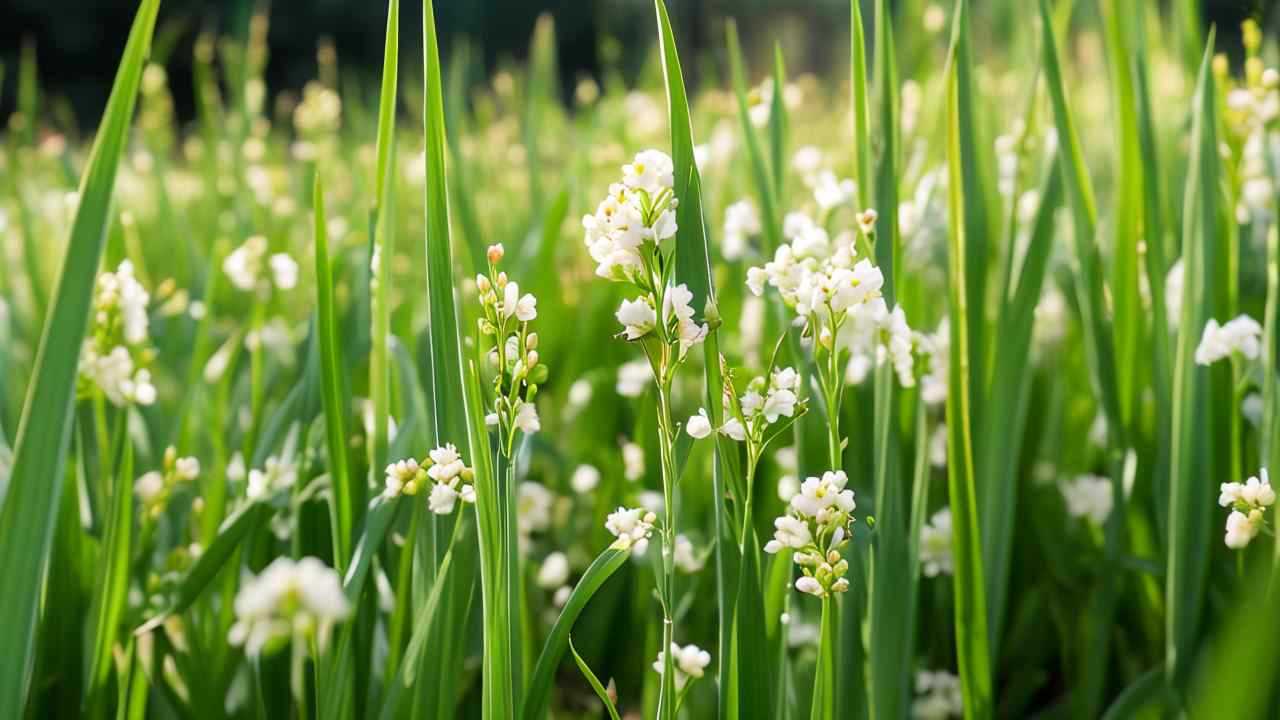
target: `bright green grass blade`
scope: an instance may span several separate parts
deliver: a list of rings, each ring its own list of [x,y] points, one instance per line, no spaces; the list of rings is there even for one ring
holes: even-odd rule
[[[545,642],[526,693],[522,717],[526,720],[545,720],[552,687],[556,671],[569,642],[569,636],[574,624],[586,605],[608,578],[624,564],[631,553],[610,547],[600,553],[578,582],[566,603]]]
[[[112,663],[112,654],[129,588],[129,571],[133,534],[133,446],[126,433],[121,431],[115,482],[111,494],[110,507],[87,626],[84,656],[85,674],[84,696],[85,712],[100,710],[98,704],[105,698],[100,694],[105,690]],[[122,416],[120,423],[128,421]]]
[[[780,43],[774,43],[773,90],[769,121],[770,144],[774,194],[780,204],[785,205],[786,198],[785,185],[787,162],[787,139],[789,123],[784,99],[786,84],[785,61]]]
[[[1154,668],[1142,674],[1116,697],[1102,716],[1102,720],[1126,720],[1137,716],[1140,711],[1161,700],[1165,689],[1163,674],[1161,668]]]
[[[1144,343],[1144,309],[1139,290],[1139,246],[1141,239],[1144,200],[1143,189],[1144,179],[1135,95],[1128,60],[1132,55],[1128,34],[1120,16],[1128,12],[1117,8],[1115,0],[1103,3],[1104,34],[1112,96],[1112,120],[1116,133],[1117,156],[1115,206],[1112,211],[1113,229],[1113,246],[1111,254],[1111,310],[1115,347],[1115,365],[1119,418],[1125,427],[1132,426],[1134,411],[1141,392],[1137,371],[1142,365],[1138,357],[1148,355]],[[1157,328],[1157,334],[1163,334],[1163,328]]]
[[[37,627],[43,574],[49,556],[56,520],[70,435],[76,373],[81,343],[85,333],[96,275],[111,216],[110,211],[117,166],[124,149],[160,0],[144,0],[135,18],[104,115],[86,165],[79,190],[80,197],[54,299],[44,328],[15,444],[10,483],[0,514],[0,575],[21,591],[0,593],[0,647],[9,669],[0,674],[0,717],[21,718],[36,651]]]
[[[345,414],[349,401],[345,396],[341,374],[343,365],[340,355],[337,324],[334,310],[333,279],[328,250],[328,234],[322,175],[316,171],[313,189],[315,259],[318,326],[322,373],[322,393],[329,458],[329,475],[332,488],[331,509],[331,526],[334,555],[339,573],[345,568],[350,552],[353,530],[353,493],[347,454]]]
[[[686,284],[692,295],[691,307],[704,314],[708,303],[714,302],[708,245],[708,236],[703,215],[700,176],[694,158],[692,128],[689,105],[679,58],[664,1],[655,0],[659,34],[659,44],[670,119],[672,155],[674,166],[674,192],[677,199],[676,282]]]
[[[964,198],[971,192],[966,180],[963,145],[972,144],[973,136],[965,135],[962,120],[960,63],[953,54],[948,71],[948,149],[950,224],[949,263],[949,294],[951,338],[946,416],[948,439],[948,492],[953,522],[954,595],[955,638],[965,718],[971,720],[991,717],[993,712],[991,662],[973,451],[971,396],[971,360],[982,351],[970,345],[969,328],[968,242],[970,226],[964,214],[971,208]]]
[[[1079,267],[1077,292],[1085,333],[1085,346],[1090,362],[1093,381],[1108,424],[1109,442],[1116,447],[1122,447],[1125,428],[1121,423],[1112,336],[1106,318],[1104,295],[1106,291],[1101,259],[1096,242],[1097,211],[1092,186],[1075,127],[1075,122],[1068,105],[1051,17],[1047,0],[1040,0],[1042,36],[1043,65],[1062,153],[1065,194],[1072,213],[1075,250]]]
[[[898,397],[892,368],[886,362],[875,371],[873,431],[877,541],[874,546],[870,575],[868,664],[872,718],[897,718],[905,716],[912,686],[914,611],[912,603],[919,574],[909,574],[909,507],[900,466]],[[876,109],[882,148],[876,169],[875,206],[878,211],[875,253],[877,263],[884,276],[883,297],[892,308],[896,303],[896,270],[898,263],[897,160],[899,131],[897,77],[892,20],[884,0],[876,1],[875,34]],[[861,682],[855,668],[848,668],[840,684]]]
[[[611,720],[621,720],[613,700],[604,686],[576,650],[570,636],[568,646],[575,662],[610,715]]]
[[[857,166],[857,180],[860,195],[863,199],[869,196],[872,173],[872,148],[870,138],[867,60],[865,30],[861,10],[861,0],[850,0],[851,30],[850,44],[852,95],[851,100],[854,129],[854,150]]]
[[[467,434],[466,423],[462,413],[462,371],[459,327],[452,270],[454,259],[451,247],[448,187],[446,176],[446,149],[441,71],[432,0],[424,0],[424,11],[426,174],[426,265],[429,302],[431,390],[436,441],[440,443],[453,442],[467,455],[471,453],[465,446]]]
[[[380,495],[370,502],[365,518],[364,529],[357,543],[343,579],[343,587],[348,599],[354,602],[363,590],[364,583],[372,566],[372,561],[379,551],[394,520],[401,504],[399,498],[389,499]]]
[[[741,131],[751,166],[753,183],[760,207],[766,254],[770,256],[782,242],[782,220],[774,183],[770,181],[771,176],[770,169],[755,128],[751,122],[747,97],[746,75],[736,25],[730,17],[726,22],[726,42],[733,87],[736,98]]]
[[[390,333],[390,312],[391,260],[394,253],[396,104],[398,83],[399,25],[399,0],[389,0],[376,140],[375,203],[369,217],[374,259],[371,306],[371,332],[372,340],[369,363],[369,391],[373,406],[373,429],[370,453],[369,472],[371,484],[376,484],[379,475],[388,463],[388,435],[390,406],[388,340]]]
[[[1046,161],[1047,170],[1039,191],[1040,203],[1030,229],[1030,238],[1011,300],[998,318],[993,376],[1001,380],[990,384],[987,407],[988,417],[995,427],[1007,428],[1007,432],[986,434],[982,438],[980,467],[986,488],[981,509],[984,556],[993,643],[1000,643],[1005,617],[1017,502],[1018,468],[1024,434],[1023,429],[1032,378],[1030,351],[1036,306],[1041,295],[1048,268],[1055,230],[1055,215],[1062,203],[1062,184],[1057,153]]]
[[[1170,474],[1169,533],[1166,585],[1166,629],[1165,678],[1172,688],[1183,687],[1196,648],[1207,567],[1212,486],[1208,459],[1213,456],[1214,439],[1204,426],[1206,417],[1212,417],[1210,397],[1211,371],[1196,364],[1194,356],[1202,329],[1212,313],[1221,274],[1218,191],[1220,174],[1217,137],[1216,90],[1212,68],[1213,34],[1204,54],[1196,89],[1185,196],[1182,237],[1185,274],[1181,321],[1177,339],[1174,372]]]
[[[772,687],[775,669],[771,666],[774,654],[769,651],[769,639],[764,631],[766,625],[760,554],[761,546],[753,525],[748,525],[740,549],[740,573],[737,598],[734,604],[734,615],[736,635],[734,642],[738,691],[738,718],[772,718],[774,707]],[[747,523],[752,522],[748,514]]]
[[[959,0],[956,6],[950,52],[948,61],[956,76],[956,118],[959,141],[959,170],[966,191],[953,197],[964,204],[961,220],[965,223],[966,309],[964,320],[972,353],[969,359],[969,384],[974,394],[968,400],[972,426],[970,430],[976,443],[981,441],[981,429],[985,428],[983,412],[983,390],[987,385],[986,340],[986,283],[990,251],[990,238],[997,237],[990,219],[987,147],[979,114],[982,101],[975,75],[970,24],[970,4],[968,0]]]
[[[1189,705],[1186,709],[1186,717],[1196,720],[1215,720],[1220,717],[1238,720],[1268,720],[1276,717],[1276,687],[1280,680],[1280,643],[1275,642],[1280,635],[1280,613],[1276,612],[1276,594],[1263,582],[1242,583],[1234,601],[1224,606],[1221,627],[1206,645],[1189,686]],[[1248,568],[1244,577],[1260,581],[1266,574],[1266,563],[1258,562]],[[1213,45],[1214,35],[1210,32],[1209,47]]]
[[[183,578],[176,593],[174,602],[165,612],[147,621],[134,632],[139,635],[149,632],[160,626],[168,617],[183,612],[202,596],[205,590],[222,570],[247,537],[270,518],[273,509],[268,501],[258,501],[244,504],[225,519],[216,536]]]

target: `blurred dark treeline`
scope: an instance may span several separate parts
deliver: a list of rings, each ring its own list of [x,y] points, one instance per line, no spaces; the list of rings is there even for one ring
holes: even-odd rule
[[[357,80],[376,77],[380,67],[386,8],[386,0],[163,0],[157,35],[156,51],[166,65],[179,116],[188,119],[192,111],[190,80],[191,54],[196,35],[204,30],[234,36],[243,34],[255,9],[266,9],[270,16],[268,91],[297,90],[316,75],[316,49],[322,38],[333,41],[343,75]],[[44,112],[56,111],[59,124],[92,128],[103,106],[138,0],[4,0],[0,5],[0,120],[14,110],[18,59],[25,44],[34,47],[38,60],[38,77],[43,96],[57,101],[41,105]],[[483,72],[491,72],[506,62],[518,62],[526,56],[536,18],[546,12],[554,17],[562,88],[569,92],[579,76],[600,74],[604,46],[616,47],[621,68],[634,74],[641,66],[653,43],[653,10],[650,0],[436,0],[436,12],[445,58],[460,41],[472,48]],[[748,54],[765,52],[775,36],[782,39],[792,72],[839,69],[847,62],[848,0],[667,0],[683,52],[698,60],[722,44],[723,18],[737,19]],[[1221,48],[1238,44],[1239,21],[1249,16],[1267,19],[1272,35],[1280,18],[1280,0],[1202,0],[1206,24],[1217,23]],[[402,66],[420,73],[421,41],[421,2],[402,0]],[[978,10],[1032,0],[972,0]],[[926,0],[890,0],[895,5]],[[868,13],[873,0],[862,0]]]

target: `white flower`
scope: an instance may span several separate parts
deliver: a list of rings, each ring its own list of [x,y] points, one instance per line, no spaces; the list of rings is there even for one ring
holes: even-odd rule
[[[736,441],[741,442],[745,441],[746,437],[746,432],[745,428],[737,418],[728,418],[720,429],[720,433]]]
[[[674,165],[672,159],[661,151],[651,149],[639,152],[634,158],[633,162],[623,167],[623,181],[628,187],[644,191],[652,195],[657,195],[662,189],[672,189],[674,178]]]
[[[620,396],[633,398],[642,395],[652,380],[652,371],[647,360],[640,359],[630,361],[618,367],[615,389]]]
[[[515,419],[515,424],[524,434],[532,434],[540,431],[540,422],[536,407],[530,402],[521,401],[518,406]]]
[[[813,539],[807,523],[793,516],[785,515],[775,519],[775,531],[774,538],[765,545],[764,550],[772,555],[786,548],[795,549],[802,549],[811,543]]]
[[[1169,269],[1165,279],[1165,295],[1166,319],[1170,329],[1175,329],[1180,325],[1182,301],[1184,291],[1185,265],[1180,257]]]
[[[194,457],[180,457],[175,460],[175,477],[179,480],[194,480],[200,474],[200,463],[198,459]]]
[[[801,177],[809,177],[817,173],[823,163],[823,153],[819,148],[808,144],[797,149],[792,158],[792,167]]]
[[[509,319],[514,316],[518,320],[522,322],[528,322],[536,319],[536,298],[531,294],[527,293],[522,296],[520,295],[518,283],[512,281],[507,283],[499,310],[502,317]]]
[[[240,246],[227,255],[223,262],[222,268],[234,287],[242,291],[251,291],[258,288],[263,271],[263,262],[267,252],[267,242],[264,236],[251,236]]]
[[[768,422],[773,423],[781,416],[792,417],[797,399],[792,390],[784,389],[770,390],[765,400],[762,408],[762,412]]]
[[[637,444],[633,442],[625,442],[621,447],[624,465],[624,475],[627,480],[632,481],[639,480],[645,474],[645,455],[643,449]]]
[[[557,551],[549,554],[544,560],[538,572],[536,580],[539,587],[550,590],[560,587],[568,580],[570,571],[567,556],[562,552]]]
[[[573,489],[576,493],[583,494],[591,492],[598,486],[601,476],[599,471],[595,466],[584,464],[577,467],[571,477],[570,484]]]
[[[705,669],[710,665],[711,657],[709,653],[692,644],[681,647],[673,642],[670,647],[673,665],[677,673],[676,678],[676,684],[678,688],[683,688],[689,678],[697,679],[704,677]],[[661,675],[666,659],[665,653],[660,651],[653,667]]]
[[[267,498],[279,491],[293,486],[296,482],[297,470],[294,465],[275,456],[271,456],[265,461],[263,469],[251,469],[248,474],[247,497],[251,500],[255,500]]]
[[[729,205],[725,210],[724,229],[721,245],[721,249],[724,259],[732,261],[741,258],[745,251],[750,238],[761,233],[763,228],[761,220],[755,207],[750,200],[744,199]]]
[[[919,671],[916,676],[915,691],[917,696],[912,705],[912,716],[918,720],[942,720],[963,715],[963,698],[959,677],[944,671],[931,672],[927,671]]]
[[[440,515],[447,515],[453,512],[457,501],[460,496],[459,492],[451,485],[443,483],[437,483],[432,486],[428,499],[428,505],[431,512]]]
[[[333,624],[343,621],[350,615],[351,607],[343,591],[341,580],[335,571],[316,558],[306,557],[297,561],[287,557],[279,557],[260,574],[244,583],[236,597],[234,605],[236,620],[228,635],[231,645],[242,646],[251,657],[272,649],[281,641],[289,638],[300,639],[315,637],[319,646],[323,647]]]
[[[1195,351],[1195,362],[1200,365],[1208,365],[1237,353],[1250,360],[1257,358],[1260,351],[1261,326],[1248,315],[1240,315],[1220,327],[1215,319],[1210,319],[1204,329],[1200,343]]]
[[[126,401],[136,404],[146,406],[152,405],[156,399],[156,390],[151,381],[150,371],[144,368],[137,370],[131,378],[120,381],[119,386],[119,392]]]
[[[915,386],[913,346],[914,333],[908,325],[902,306],[898,306],[880,323],[886,339],[881,347],[881,354],[886,356],[893,365],[901,387],[909,388]]]
[[[1062,493],[1066,502],[1068,513],[1073,517],[1085,517],[1095,524],[1101,526],[1111,512],[1113,501],[1111,481],[1106,478],[1085,474],[1062,486]]]
[[[1244,397],[1241,403],[1241,412],[1243,416],[1252,425],[1256,427],[1261,427],[1264,408],[1264,403],[1263,399],[1259,393],[1254,392],[1249,394]]]
[[[845,489],[848,479],[844,471],[826,471],[821,478],[809,477],[801,485],[800,492],[791,498],[790,506],[803,517],[815,519],[819,524],[827,524],[833,511],[852,512],[856,507],[853,490]]]
[[[409,458],[389,464],[385,469],[385,482],[384,497],[396,497],[403,493],[413,495],[418,491],[422,472],[421,468],[415,459]]]
[[[555,500],[555,495],[543,485],[532,481],[526,481],[521,483],[518,490],[516,507],[518,524],[521,533],[529,533],[543,531],[550,527],[551,523],[552,508]]]
[[[618,539],[611,546],[620,550],[633,550],[638,554],[642,554],[647,546],[649,536],[656,521],[656,515],[652,512],[639,508],[629,509],[621,507],[609,515],[605,524],[606,529]]]
[[[691,541],[684,534],[678,534],[675,540],[673,559],[674,565],[683,572],[690,574],[700,571],[703,567],[703,562],[697,555]]]
[[[656,313],[652,305],[647,298],[642,297],[631,300],[624,300],[620,306],[615,316],[624,327],[624,334],[627,340],[632,341],[640,339],[652,331],[656,323]]]
[[[818,580],[813,577],[805,575],[799,578],[795,581],[795,586],[798,591],[820,597],[826,596],[826,592]]]
[[[1232,511],[1228,517],[1226,524],[1225,543],[1228,548],[1239,549],[1246,547],[1259,533],[1264,523],[1262,510],[1254,509],[1247,514],[1238,510]]]
[[[698,414],[690,417],[686,425],[686,430],[689,435],[696,439],[702,439],[708,437],[712,431],[712,426],[710,420],[707,415],[705,408],[700,408]]]
[[[278,253],[272,255],[269,260],[274,285],[281,290],[289,290],[296,287],[298,278],[298,265],[288,253]]]
[[[949,508],[943,508],[934,514],[928,523],[921,528],[920,547],[920,561],[924,576],[935,577],[941,574],[953,574],[952,541],[952,520]]]
[[[563,608],[567,603],[572,593],[572,588],[566,584],[556,590],[553,596],[553,603],[556,607]]]
[[[693,320],[694,310],[691,305],[693,295],[684,283],[668,288],[664,296],[663,303],[663,320],[667,323],[675,322],[680,349],[680,353],[682,357],[692,346],[701,342],[705,337],[708,331],[708,325],[699,325]]]
[[[165,488],[164,477],[160,472],[152,471],[144,474],[135,481],[134,491],[140,501],[144,504],[150,504],[160,497]]]
[[[825,212],[852,201],[857,192],[858,186],[852,179],[840,179],[830,171],[821,171],[813,179],[813,186],[814,198],[820,208]]]

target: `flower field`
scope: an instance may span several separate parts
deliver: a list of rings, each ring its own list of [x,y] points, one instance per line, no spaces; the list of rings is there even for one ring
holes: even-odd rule
[[[562,87],[551,18],[538,21],[527,57],[475,82],[479,61],[461,42],[443,55],[429,0],[419,29],[389,0],[380,84],[357,82],[330,45],[320,44],[316,76],[300,93],[266,91],[268,13],[253,16],[240,36],[199,35],[194,48],[194,120],[180,121],[166,64],[173,47],[159,0],[141,0],[97,131],[80,138],[41,90],[34,53],[0,73],[19,101],[0,137],[0,578],[0,718],[507,719],[1280,718],[1280,511],[1266,468],[1280,465],[1277,311],[1280,298],[1280,43],[1251,19],[1229,53],[1190,1],[851,2],[845,62],[816,74],[789,72],[786,43],[746,53],[733,20],[714,23],[710,51],[693,53],[655,0],[644,67],[626,73],[602,36],[602,72]]]

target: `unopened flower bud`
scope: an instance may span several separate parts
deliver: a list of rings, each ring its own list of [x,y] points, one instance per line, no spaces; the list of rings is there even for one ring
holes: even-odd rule
[[[537,348],[539,339],[536,332],[530,332],[526,338],[526,348],[529,350],[533,350]],[[532,362],[529,364],[537,364]]]
[[[488,277],[482,274],[478,274],[476,278],[476,285],[478,293],[483,296],[491,290],[492,285]]]
[[[487,257],[489,262],[495,264],[502,260],[504,253],[504,249],[501,243],[489,246],[487,250]]]
[[[862,231],[866,234],[870,234],[874,231],[876,222],[878,218],[878,213],[873,209],[867,209],[858,215],[858,221]]]

